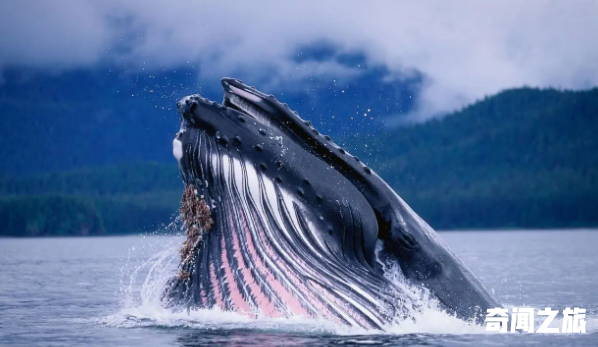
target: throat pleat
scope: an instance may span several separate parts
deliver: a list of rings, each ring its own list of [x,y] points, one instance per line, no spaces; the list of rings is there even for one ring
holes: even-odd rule
[[[189,297],[199,307],[218,307],[252,316],[283,317],[300,316],[325,318],[344,324],[379,328],[393,316],[392,308],[400,299],[393,294],[390,283],[370,268],[354,265],[364,261],[360,246],[361,216],[346,202],[339,203],[338,212],[342,214],[343,240],[340,246],[333,246],[319,229],[315,212],[304,206],[296,196],[277,185],[251,162],[243,158],[240,152],[218,144],[202,133],[197,140],[202,150],[192,155],[198,160],[192,165],[195,177],[206,177],[211,186],[204,185],[214,220],[214,226],[205,236],[196,252],[194,262],[185,269],[192,274],[190,285],[183,296]],[[355,285],[355,278],[359,278],[359,285]],[[345,253],[355,254],[346,258]],[[350,246],[353,252],[346,252]]]

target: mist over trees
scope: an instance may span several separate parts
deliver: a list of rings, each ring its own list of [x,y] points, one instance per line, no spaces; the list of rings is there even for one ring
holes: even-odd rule
[[[359,156],[392,186],[421,217],[437,229],[582,227],[598,225],[598,93],[598,89],[583,91],[567,91],[521,88],[506,91],[486,98],[448,116],[423,123],[382,130],[369,135],[358,134],[334,138],[352,153]],[[20,176],[6,175],[0,179],[0,235],[93,235],[153,231],[168,223],[176,212],[183,187],[175,164],[139,162],[126,164]]]

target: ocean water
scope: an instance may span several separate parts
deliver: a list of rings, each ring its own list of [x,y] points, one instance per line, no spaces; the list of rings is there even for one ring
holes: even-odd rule
[[[598,346],[598,230],[554,230],[556,231],[446,232],[440,235],[506,307],[532,307],[537,310],[546,307],[562,310],[566,307],[586,308],[586,333],[582,334],[488,333],[483,326],[469,324],[431,307],[418,314],[416,322],[389,326],[386,332],[373,332],[333,325],[329,322],[303,319],[264,319],[252,320],[236,314],[211,310],[202,310],[189,313],[172,312],[159,306],[159,297],[165,281],[177,266],[177,249],[183,240],[179,236],[143,236],[88,238],[18,239],[0,239],[0,346],[220,346],[369,345],[406,346],[410,345],[467,346],[489,345]],[[560,314],[551,326],[560,328],[562,321]],[[536,330],[543,321],[536,316]]]

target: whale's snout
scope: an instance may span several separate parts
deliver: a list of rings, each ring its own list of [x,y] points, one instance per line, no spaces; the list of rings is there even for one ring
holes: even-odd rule
[[[186,121],[192,124],[196,124],[200,117],[205,116],[210,105],[211,107],[214,103],[202,97],[198,94],[194,94],[183,98],[177,102],[177,109],[182,118],[182,121]]]

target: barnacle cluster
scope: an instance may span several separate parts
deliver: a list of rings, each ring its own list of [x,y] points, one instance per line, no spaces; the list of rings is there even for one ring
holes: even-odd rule
[[[194,251],[201,241],[202,235],[210,230],[214,223],[211,214],[210,208],[207,204],[203,196],[199,196],[197,191],[191,183],[185,190],[182,197],[180,210],[187,237],[180,250],[181,260],[183,264],[190,263],[193,259]],[[181,269],[180,277],[184,280],[189,278],[189,273]]]

